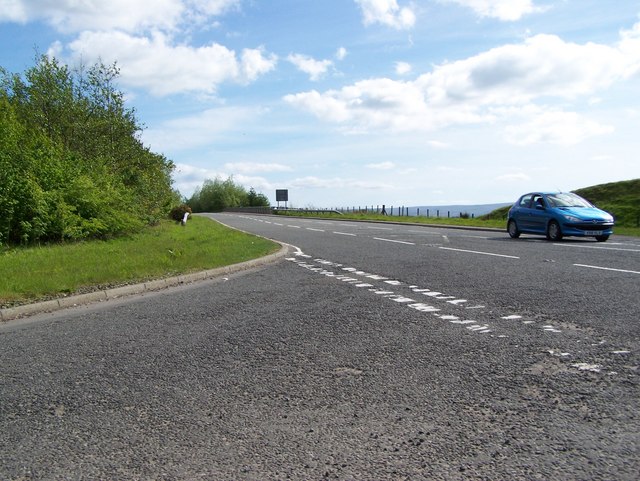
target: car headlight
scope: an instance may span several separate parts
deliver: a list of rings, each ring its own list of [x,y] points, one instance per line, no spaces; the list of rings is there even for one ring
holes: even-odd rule
[[[582,220],[579,218],[574,216],[568,215],[563,215],[563,216],[568,222],[577,223],[581,222]]]

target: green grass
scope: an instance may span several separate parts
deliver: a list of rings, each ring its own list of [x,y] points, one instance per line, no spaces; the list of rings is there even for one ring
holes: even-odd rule
[[[224,266],[260,257],[277,251],[278,245],[268,240],[229,229],[209,219],[193,216],[184,228],[173,222],[167,221],[133,236],[106,241],[97,241],[36,247],[11,248],[0,253],[0,306],[4,307],[103,287],[108,287]]]
[[[574,192],[585,198],[600,208],[605,210],[613,214],[616,220],[616,225],[620,227],[640,227],[640,179],[603,184],[576,190]],[[615,229],[617,234],[619,229]]]

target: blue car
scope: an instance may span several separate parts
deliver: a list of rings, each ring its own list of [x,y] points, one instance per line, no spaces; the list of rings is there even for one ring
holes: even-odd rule
[[[573,193],[529,193],[521,196],[518,200],[510,209],[508,213],[507,231],[512,238],[518,238],[521,233],[546,235],[547,239],[558,242],[564,236],[594,237],[598,242],[605,242],[613,232],[614,220],[611,214],[599,209],[583,198]]]

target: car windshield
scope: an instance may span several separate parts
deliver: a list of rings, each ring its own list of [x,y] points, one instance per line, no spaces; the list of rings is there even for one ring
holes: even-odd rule
[[[549,202],[552,207],[594,207],[590,203],[581,197],[575,194],[571,193],[561,193],[557,194],[551,194],[546,196]]]

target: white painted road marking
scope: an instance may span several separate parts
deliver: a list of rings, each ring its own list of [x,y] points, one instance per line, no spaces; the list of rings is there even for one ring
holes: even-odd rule
[[[491,253],[487,252],[477,251],[462,249],[460,249],[445,247],[440,246],[439,249],[454,251],[461,252],[472,253],[476,254],[492,256],[508,258],[516,259],[520,259],[520,257],[500,254]]]
[[[307,226],[306,230],[317,232],[325,232],[325,230],[313,228],[308,228]]]
[[[415,243],[411,242],[397,240],[381,238],[374,237],[373,239],[376,240],[388,242],[403,244],[408,245],[415,245]]]
[[[356,234],[340,232],[336,231],[334,231],[333,234],[348,236],[356,236]]]
[[[636,271],[620,269],[611,268],[596,266],[580,264],[572,264],[575,266],[588,268],[595,269],[611,271],[619,272],[636,274],[640,274],[640,272]]]
[[[560,243],[556,243],[552,245],[566,247],[570,247],[588,249],[610,250],[630,252],[640,252],[640,249],[630,249],[616,248],[600,246],[582,245],[572,244]]]
[[[383,276],[365,272],[354,267],[346,267],[342,264],[318,258],[313,259],[313,264],[309,261],[305,262],[299,258],[308,259],[312,257],[305,254],[298,248],[293,246],[296,251],[294,256],[286,259],[294,262],[299,266],[318,274],[335,279],[358,288],[365,288],[369,292],[428,315],[433,316],[448,323],[459,326],[469,332],[480,334],[488,334],[497,339],[508,338],[505,334],[493,334],[490,325],[462,317],[462,311],[469,309],[482,309],[486,306],[479,305],[463,307],[467,300],[445,295],[441,293],[397,280],[391,280]],[[436,300],[447,303],[451,309],[458,309],[458,315],[443,313],[439,307],[417,301],[393,290],[387,290],[352,276],[356,276],[378,281],[402,289],[408,289],[417,294],[421,294]],[[595,372],[601,372],[603,366],[599,364],[582,362],[577,362],[570,365],[579,370]],[[561,330],[550,324],[538,326],[541,332],[561,334]],[[338,268],[343,271],[348,272],[351,276],[336,273],[318,265]],[[520,315],[514,314],[502,317],[501,319],[508,320],[523,319]],[[551,355],[568,356],[570,355],[561,351],[549,351]],[[626,354],[630,352],[621,349],[612,352],[618,354]],[[523,324],[534,323],[534,321],[522,320]],[[439,306],[444,308],[444,303]]]

